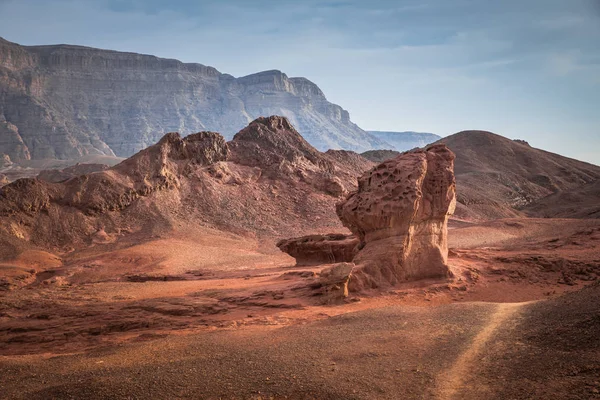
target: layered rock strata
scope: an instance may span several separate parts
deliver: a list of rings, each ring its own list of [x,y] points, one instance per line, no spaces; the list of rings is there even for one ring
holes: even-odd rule
[[[274,69],[239,78],[217,71],[212,67],[143,55],[67,45],[45,46],[21,46],[0,38],[0,154],[6,153],[16,162],[32,159],[77,159],[86,155],[114,155],[128,157],[153,144],[169,131],[179,131],[182,136],[199,131],[219,131],[228,139],[257,117],[276,114],[286,116],[317,149],[341,148],[364,151],[373,148],[385,148],[390,146],[351,123],[349,113],[337,105],[330,103],[316,84],[304,78],[294,78]]]

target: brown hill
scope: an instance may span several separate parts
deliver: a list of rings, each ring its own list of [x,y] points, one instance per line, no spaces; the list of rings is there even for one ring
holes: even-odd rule
[[[483,131],[463,131],[436,142],[446,144],[456,155],[455,171],[457,182],[458,205],[456,215],[461,218],[474,219],[489,219],[511,217],[522,215],[521,209],[555,193],[576,190],[600,179],[600,167],[534,148],[521,141],[514,141],[492,133]],[[541,207],[532,209],[534,216],[544,212]]]
[[[258,118],[228,143],[218,133],[202,132],[182,138],[176,133],[168,133],[157,143],[115,166],[103,171],[78,176],[59,183],[46,182],[38,179],[20,179],[0,189],[0,234],[3,257],[9,258],[29,244],[45,248],[82,247],[95,242],[101,235],[103,241],[115,241],[121,236],[138,235],[140,240],[181,224],[195,224],[243,234],[275,236],[297,234],[308,228],[329,231],[342,228],[336,217],[334,205],[342,195],[355,188],[357,176],[372,165],[367,161],[361,162],[358,155],[350,153],[320,153],[306,142],[284,117]]]
[[[582,218],[597,217],[600,213],[597,205],[600,197],[600,167],[531,147],[527,142],[520,140],[511,140],[496,134],[484,131],[463,131],[435,142],[447,145],[456,155],[455,169],[458,201],[456,213],[456,218],[475,220],[483,220],[524,216],[543,217]],[[382,162],[402,153],[391,150],[376,150],[362,153],[363,157],[375,162]]]

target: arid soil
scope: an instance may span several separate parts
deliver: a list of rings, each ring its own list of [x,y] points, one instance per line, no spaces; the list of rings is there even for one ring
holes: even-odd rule
[[[99,243],[87,249],[58,257],[40,252],[26,252],[13,264],[0,267],[24,278],[22,288],[0,291],[0,392],[4,398],[40,399],[57,398],[290,398],[445,399],[562,398],[585,399],[598,397],[600,358],[599,288],[600,264],[600,220],[508,219],[479,224],[451,221],[449,230],[450,252],[449,265],[455,277],[449,281],[426,281],[386,291],[352,295],[342,304],[322,304],[320,296],[307,285],[323,267],[294,267],[294,259],[276,249],[275,241],[254,239],[203,228],[182,227],[147,242]]]

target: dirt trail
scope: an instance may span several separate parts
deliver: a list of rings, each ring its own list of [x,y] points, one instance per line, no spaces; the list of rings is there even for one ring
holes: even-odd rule
[[[476,369],[477,358],[499,327],[505,323],[509,319],[514,317],[523,305],[528,303],[501,303],[496,305],[496,310],[491,317],[489,321],[477,335],[473,339],[466,350],[460,355],[452,366],[438,377],[438,395],[435,397],[441,400],[461,399],[466,397],[462,396],[458,396],[466,377]]]

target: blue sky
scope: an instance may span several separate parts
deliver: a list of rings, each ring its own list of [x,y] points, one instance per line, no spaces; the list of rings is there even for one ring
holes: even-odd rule
[[[209,0],[205,1],[121,0],[0,0],[0,37],[23,44],[69,43],[151,54],[214,66],[221,71],[240,76],[264,70],[279,69],[291,76],[304,76],[318,84],[330,100],[349,110],[353,121],[366,130],[415,130],[447,135],[466,129],[485,129],[510,137],[528,140],[533,146],[600,164],[600,0],[396,0],[302,0]]]

